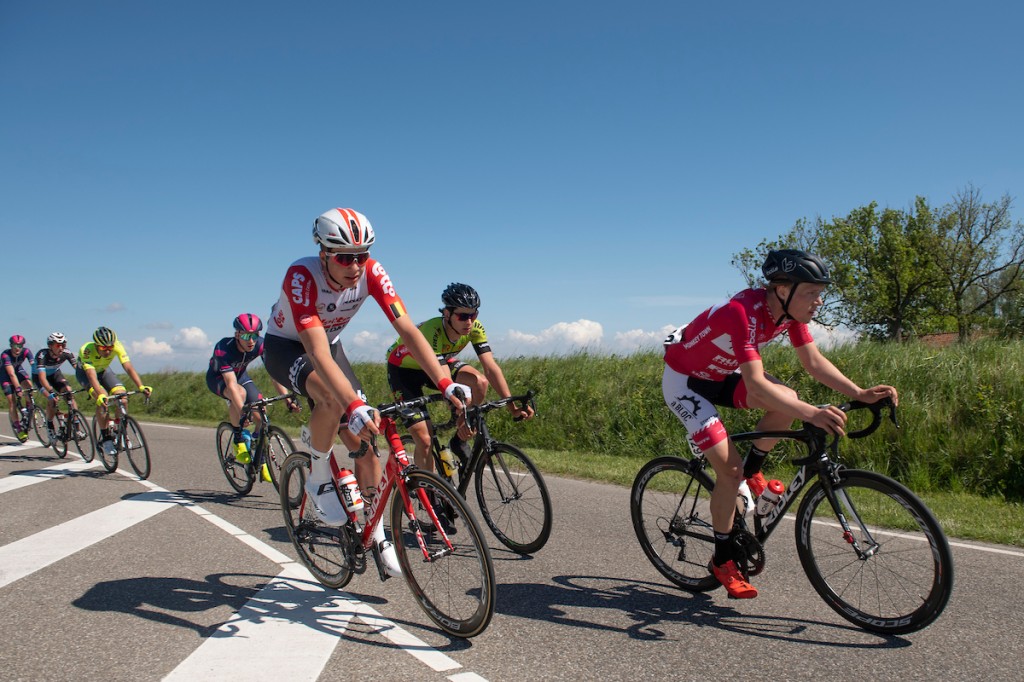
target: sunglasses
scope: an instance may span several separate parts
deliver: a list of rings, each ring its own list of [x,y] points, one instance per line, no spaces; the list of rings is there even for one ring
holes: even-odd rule
[[[112,351],[114,347],[115,346],[109,345],[100,345],[96,346],[97,350],[102,351]]]
[[[257,339],[258,335],[257,333],[240,333],[239,338],[244,341],[253,341]]]
[[[452,316],[462,322],[476,320],[478,317],[478,310],[471,313],[457,313],[453,311]]]
[[[328,254],[333,261],[339,265],[348,267],[354,263],[361,265],[366,263],[370,256],[369,252],[353,253],[334,253],[328,252]]]

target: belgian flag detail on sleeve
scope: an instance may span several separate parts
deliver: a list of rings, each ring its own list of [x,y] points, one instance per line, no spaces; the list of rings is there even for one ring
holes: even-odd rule
[[[400,300],[390,304],[389,307],[391,315],[392,320],[396,320],[406,315],[407,314],[403,304]]]

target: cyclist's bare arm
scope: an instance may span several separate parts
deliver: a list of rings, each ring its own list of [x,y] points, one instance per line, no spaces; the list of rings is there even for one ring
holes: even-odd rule
[[[124,369],[136,385],[139,390],[144,392],[148,396],[152,390],[147,386],[143,385],[140,377],[129,360],[122,365]]]
[[[870,404],[886,398],[891,398],[894,404],[898,405],[898,395],[895,387],[884,385],[878,385],[865,390],[847,377],[824,356],[813,342],[795,349],[799,360],[810,376],[820,383],[852,399]]]
[[[502,370],[493,356],[493,352],[486,352],[478,355],[482,367],[490,385],[496,392],[500,398],[507,398],[512,395]],[[507,408],[514,418],[529,419],[534,416],[534,410],[528,403],[521,406],[509,401]],[[478,403],[485,401],[485,396],[479,396]]]
[[[824,429],[830,433],[843,434],[843,427],[846,421],[846,414],[834,406],[817,407],[801,400],[785,387],[775,384],[766,377],[762,363],[759,359],[740,364],[739,368],[746,386],[748,403],[751,407],[782,413]]]

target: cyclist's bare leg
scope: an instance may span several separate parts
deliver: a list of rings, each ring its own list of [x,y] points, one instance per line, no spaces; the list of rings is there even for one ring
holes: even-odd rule
[[[433,472],[434,470],[434,464],[433,459],[430,453],[431,441],[431,424],[429,420],[423,420],[410,426],[408,430],[414,441],[415,447],[414,458],[416,467]]]
[[[228,400],[229,421],[234,428],[240,426],[240,421],[246,395],[245,389],[236,382],[230,385],[224,385],[223,397]]]
[[[466,365],[459,369],[454,378],[456,382],[469,386],[472,393],[471,405],[480,405],[485,401],[489,385],[487,378],[472,366]],[[458,421],[458,433],[460,438],[467,441],[475,436],[475,432],[466,426],[464,418],[461,414]]]
[[[743,460],[733,443],[727,439],[717,443],[704,452],[716,475],[715,487],[712,492],[710,502],[713,529],[719,534],[727,534],[732,531],[738,491],[743,478]]]

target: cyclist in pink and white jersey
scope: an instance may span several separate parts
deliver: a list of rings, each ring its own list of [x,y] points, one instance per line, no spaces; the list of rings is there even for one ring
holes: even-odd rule
[[[272,309],[265,340],[264,365],[271,377],[311,400],[310,434],[311,470],[305,489],[317,515],[325,524],[341,526],[348,518],[332,482],[333,442],[341,417],[347,416],[347,430],[340,433],[354,463],[356,477],[363,493],[371,494],[382,475],[378,458],[358,455],[360,442],[379,432],[379,415],[367,403],[339,339],[341,333],[368,297],[374,298],[413,355],[425,368],[434,383],[457,408],[463,407],[454,390],[461,389],[468,401],[472,397],[469,387],[454,383],[437,361],[431,347],[407,313],[384,266],[370,257],[369,250],[375,240],[375,232],[365,216],[351,209],[335,208],[321,215],[314,222],[313,239],[320,247],[319,254],[294,261],[285,275],[279,297]],[[389,574],[401,574],[392,546],[386,539],[381,525],[373,531]]]
[[[745,461],[729,439],[715,406],[766,410],[756,429],[761,430],[785,430],[796,418],[842,436],[847,415],[834,406],[818,407],[800,400],[795,392],[764,371],[759,348],[786,331],[803,368],[818,382],[852,399],[873,403],[887,397],[898,400],[897,389],[883,384],[864,389],[855,384],[818,351],[807,326],[822,303],[821,296],[830,279],[828,268],[818,257],[798,250],[770,251],[761,269],[768,283],[764,288],[744,290],[723,304],[705,310],[689,324],[674,331],[665,341],[664,399],[713,466],[717,479],[710,501],[716,548],[710,569],[733,598],[754,598],[758,592],[738,571],[730,539],[738,494],[744,481],[755,498],[767,487],[759,468],[777,439],[754,440]]]

